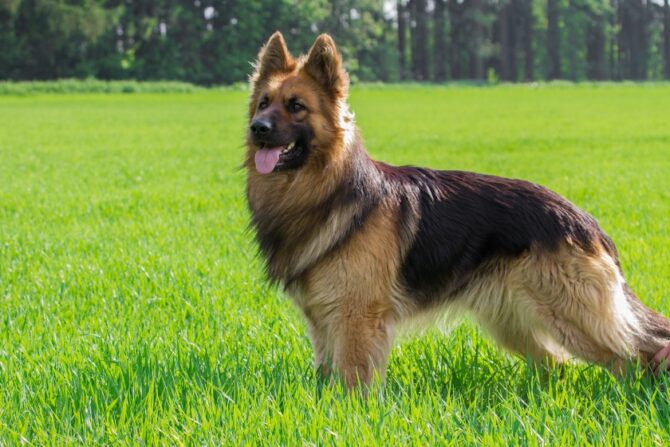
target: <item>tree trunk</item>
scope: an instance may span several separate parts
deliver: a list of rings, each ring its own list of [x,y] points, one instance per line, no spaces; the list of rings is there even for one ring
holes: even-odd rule
[[[498,16],[498,28],[500,48],[500,76],[505,81],[511,81],[511,64],[512,54],[511,56],[510,33],[509,27],[510,23],[510,15],[514,13],[510,10],[512,5],[508,4],[502,7]]]
[[[664,51],[665,73],[665,78],[670,80],[670,7],[669,0],[664,0],[663,14],[664,26]]]
[[[410,75],[408,78],[414,79],[415,75],[416,67],[416,28],[415,30],[416,22],[416,6],[414,0],[408,0],[407,7],[408,14],[409,34],[409,38],[410,58],[409,62],[410,66]]]
[[[450,25],[449,29],[450,37],[448,45],[449,45],[451,79],[462,79],[462,59],[461,55],[464,50],[464,46],[460,39],[463,20],[463,16],[465,1],[462,5],[453,0],[450,0],[448,4],[449,12],[449,19]]]
[[[624,61],[624,75],[627,79],[640,80],[646,78],[647,64],[647,38],[646,34],[647,16],[647,8],[642,0],[622,0],[621,22],[622,54]]]
[[[606,68],[605,61],[605,33],[603,25],[603,17],[599,15],[592,17],[587,29],[587,75],[590,80],[604,80]]]
[[[620,33],[622,66],[622,79],[634,79],[635,71],[635,63],[633,45],[635,30],[635,22],[633,17],[634,9],[632,5],[634,0],[622,0],[621,4],[620,19]]]
[[[516,4],[513,0],[511,6],[510,4],[511,11],[508,17],[509,22],[508,26],[509,38],[508,36],[509,48],[509,75],[510,81],[514,82],[517,81],[518,76],[517,71],[517,54],[518,32],[519,19],[518,18],[518,8],[514,5]]]
[[[623,24],[625,20],[624,1],[626,0],[618,0],[617,16],[618,18],[617,47],[617,80],[624,80],[627,74],[627,61],[625,49],[625,40],[623,30]]]
[[[481,18],[483,11],[481,0],[470,0],[470,8],[472,9],[473,24],[473,34],[472,38],[474,43],[471,47],[471,71],[470,75],[471,79],[483,80],[485,78],[484,67],[484,60],[481,52],[483,45],[485,36],[484,35],[485,30]]]
[[[447,71],[446,62],[446,55],[447,47],[445,35],[445,6],[446,0],[435,0],[434,15],[434,42],[435,52],[434,80],[438,82],[445,80]]]
[[[569,78],[572,82],[577,81],[577,16],[577,10],[574,3],[574,0],[569,0],[568,7],[568,38],[569,46],[568,44],[569,66]]]
[[[560,15],[558,7],[558,0],[547,0],[547,18],[548,22],[547,37],[547,49],[549,61],[548,62],[548,79],[560,79],[562,75],[561,73],[560,52],[560,40],[559,23]]]
[[[617,62],[616,57],[616,34],[610,31],[609,48],[608,54],[609,64],[607,78],[611,80],[616,79]],[[610,18],[611,19],[610,24],[611,30],[616,28],[618,14],[617,13],[618,9],[618,5],[617,0],[611,0],[610,4],[612,12]]]
[[[413,0],[412,3],[415,8],[415,19],[416,25],[413,31],[416,33],[416,52],[413,56],[416,56],[416,66],[415,79],[421,81],[425,81],[429,79],[428,56],[428,14],[426,10],[426,0]]]
[[[406,71],[406,23],[405,8],[402,3],[402,0],[397,0],[398,40],[399,68],[399,76],[401,80],[405,80],[407,76]]]
[[[523,9],[522,18],[523,22],[522,35],[524,51],[524,77],[526,82],[531,82],[534,78],[534,63],[533,40],[533,25],[532,0],[522,0]]]
[[[408,4],[409,14],[410,33],[411,51],[411,75],[413,80],[420,80],[420,73],[419,64],[420,52],[418,42],[419,38],[418,37],[417,25],[418,21],[418,14],[417,3],[421,0],[409,0]]]
[[[641,20],[639,26],[639,34],[638,49],[640,56],[640,65],[638,73],[638,80],[644,80],[648,79],[649,57],[649,25],[653,20],[653,5],[650,4],[650,0],[641,0],[640,4],[641,10]]]

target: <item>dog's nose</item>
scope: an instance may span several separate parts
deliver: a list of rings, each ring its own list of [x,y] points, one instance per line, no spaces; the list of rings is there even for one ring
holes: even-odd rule
[[[267,135],[272,129],[272,125],[271,121],[265,118],[258,118],[251,122],[250,129],[253,134],[257,136]]]

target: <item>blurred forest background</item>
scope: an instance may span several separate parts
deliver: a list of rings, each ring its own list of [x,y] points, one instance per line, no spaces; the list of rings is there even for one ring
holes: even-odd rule
[[[23,80],[93,77],[103,79],[180,80],[206,85],[244,82],[261,44],[276,30],[282,30],[293,53],[307,50],[317,34],[325,31],[334,35],[354,81],[416,81],[481,80],[526,81],[559,79],[578,80],[647,80],[670,79],[670,0],[255,0],[0,0],[0,79]]]

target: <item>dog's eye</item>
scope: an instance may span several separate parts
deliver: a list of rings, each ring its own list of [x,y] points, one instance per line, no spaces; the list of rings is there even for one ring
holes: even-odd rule
[[[290,113],[297,113],[307,109],[307,108],[300,103],[295,100],[291,100],[293,101],[290,101],[287,108]]]
[[[258,107],[259,110],[262,110],[268,107],[269,103],[269,101],[267,97],[264,97],[259,104]]]

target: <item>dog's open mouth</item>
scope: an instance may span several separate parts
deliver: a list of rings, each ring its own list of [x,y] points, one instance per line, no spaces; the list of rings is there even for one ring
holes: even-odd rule
[[[287,145],[274,147],[267,147],[262,143],[257,150],[255,156],[255,163],[257,171],[262,174],[267,174],[284,167],[289,167],[300,158],[305,147],[296,140]]]

